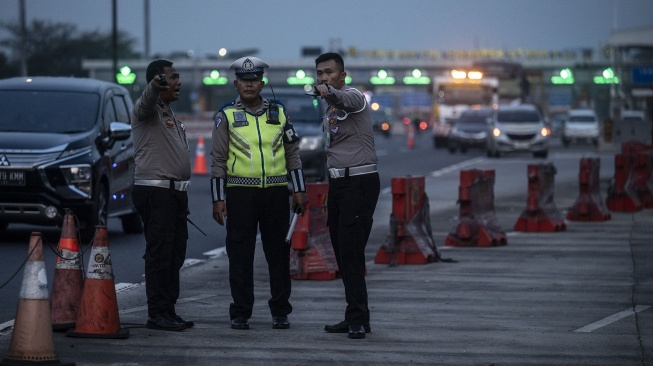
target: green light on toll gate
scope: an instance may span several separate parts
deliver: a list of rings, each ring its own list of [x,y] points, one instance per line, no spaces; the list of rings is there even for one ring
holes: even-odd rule
[[[131,72],[131,69],[127,66],[123,66],[118,74],[116,74],[116,81],[120,84],[133,84],[136,78],[136,74]]]
[[[593,80],[595,84],[619,84],[619,78],[614,75],[614,71],[610,68],[604,69],[601,76],[594,76]]]
[[[300,69],[296,71],[295,76],[292,76],[287,78],[287,83],[290,85],[312,85],[315,83],[315,79],[312,77],[306,75],[305,71]]]
[[[560,71],[559,75],[555,75],[551,77],[551,82],[554,84],[574,84],[574,79],[573,74],[569,68],[567,68]]]
[[[427,77],[422,75],[422,72],[418,69],[414,69],[411,74],[411,76],[407,76],[403,78],[403,80],[404,84],[411,85],[415,84],[420,85],[426,85],[430,83],[430,79]]]
[[[209,76],[204,77],[203,80],[203,84],[206,85],[225,85],[228,83],[228,79],[225,77],[220,75],[220,72],[216,70],[212,70],[209,74]]]
[[[379,70],[377,74],[377,76],[374,76],[370,78],[370,83],[374,85],[394,85],[395,83],[395,78],[391,76],[389,76],[387,72],[384,70]]]

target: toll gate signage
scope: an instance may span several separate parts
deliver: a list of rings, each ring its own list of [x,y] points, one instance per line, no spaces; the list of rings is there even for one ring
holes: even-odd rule
[[[632,80],[633,84],[653,84],[653,66],[645,66],[643,67],[633,67],[632,72]]]

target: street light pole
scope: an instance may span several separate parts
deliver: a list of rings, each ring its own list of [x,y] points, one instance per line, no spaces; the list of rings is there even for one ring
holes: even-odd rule
[[[116,75],[118,72],[118,53],[117,40],[118,36],[117,31],[118,33],[117,26],[117,0],[112,0],[112,52],[113,60],[111,77],[112,75],[112,81],[116,83]]]
[[[21,75],[26,76],[28,75],[26,43],[26,19],[25,0],[19,0],[20,34],[21,41],[20,42],[20,59]]]

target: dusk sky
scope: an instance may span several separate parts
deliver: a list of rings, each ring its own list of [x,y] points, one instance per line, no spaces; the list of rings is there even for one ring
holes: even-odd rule
[[[150,54],[192,50],[198,56],[217,53],[221,47],[228,50],[259,49],[257,56],[267,60],[298,60],[302,46],[313,46],[328,50],[332,44],[342,49],[409,51],[493,49],[563,50],[596,49],[605,43],[615,29],[653,26],[653,0],[359,0],[332,0],[328,1],[296,0],[267,1],[263,0],[235,1],[193,0],[150,0],[151,20]],[[111,0],[25,0],[27,20],[38,19],[76,24],[79,30],[109,31],[111,27]],[[137,39],[136,51],[144,52],[144,2],[136,0],[118,0],[118,27]],[[0,0],[0,22],[19,22],[19,0]],[[0,31],[0,38],[8,35]]]

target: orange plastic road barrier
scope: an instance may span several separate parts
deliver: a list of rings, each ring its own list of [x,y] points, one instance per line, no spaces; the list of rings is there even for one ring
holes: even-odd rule
[[[23,280],[9,348],[5,358],[0,361],[0,365],[63,365],[55,354],[48,294],[47,275],[43,256],[41,232],[32,232],[29,244],[29,256],[25,265]],[[76,365],[73,363],[68,363],[64,365]]]
[[[554,178],[556,173],[556,169],[552,163],[546,164],[528,164],[528,190],[527,207],[522,213],[515,224],[514,231],[529,232],[549,232],[562,231],[566,230],[566,226],[563,215],[559,211],[554,202]]]
[[[605,221],[611,218],[610,212],[604,204],[600,193],[599,184],[600,158],[583,158],[580,160],[579,183],[579,195],[572,207],[567,211],[566,219],[576,221]]]
[[[299,280],[332,280],[340,276],[327,225],[327,219],[328,183],[306,183],[308,203],[303,216],[299,216],[291,240],[290,266],[291,278]]]
[[[53,330],[66,330],[74,327],[76,322],[77,315],[83,287],[83,272],[81,262],[81,258],[82,254],[79,249],[76,232],[75,217],[67,208],[65,216],[58,248],[58,256],[56,260],[56,265],[53,282],[51,300],[51,310],[52,326]]]
[[[89,338],[122,339],[129,337],[129,329],[121,329],[120,324],[111,258],[108,247],[108,239],[106,226],[98,226],[96,232],[87,272],[75,328],[67,331],[65,336]]]
[[[200,175],[207,175],[207,169],[205,153],[204,139],[203,136],[199,136],[197,145],[196,150],[196,154],[194,163],[193,174]]]
[[[619,212],[634,212],[642,210],[642,205],[633,186],[634,180],[634,161],[635,155],[629,154],[615,154],[615,168],[614,179],[608,193],[606,200],[606,206],[610,211]]]
[[[497,220],[494,208],[494,192],[495,170],[461,170],[458,202],[460,206],[458,222],[453,226],[445,240],[445,245],[450,246],[485,247],[503,245],[507,245],[507,239]]]
[[[434,242],[430,225],[430,212],[427,198],[424,187],[426,181],[422,175],[413,177],[396,177],[391,179],[391,189],[393,197],[392,205],[393,209],[390,218],[390,232],[385,243],[379,249],[375,257],[375,264],[424,264],[433,262],[439,259],[440,257]]]

